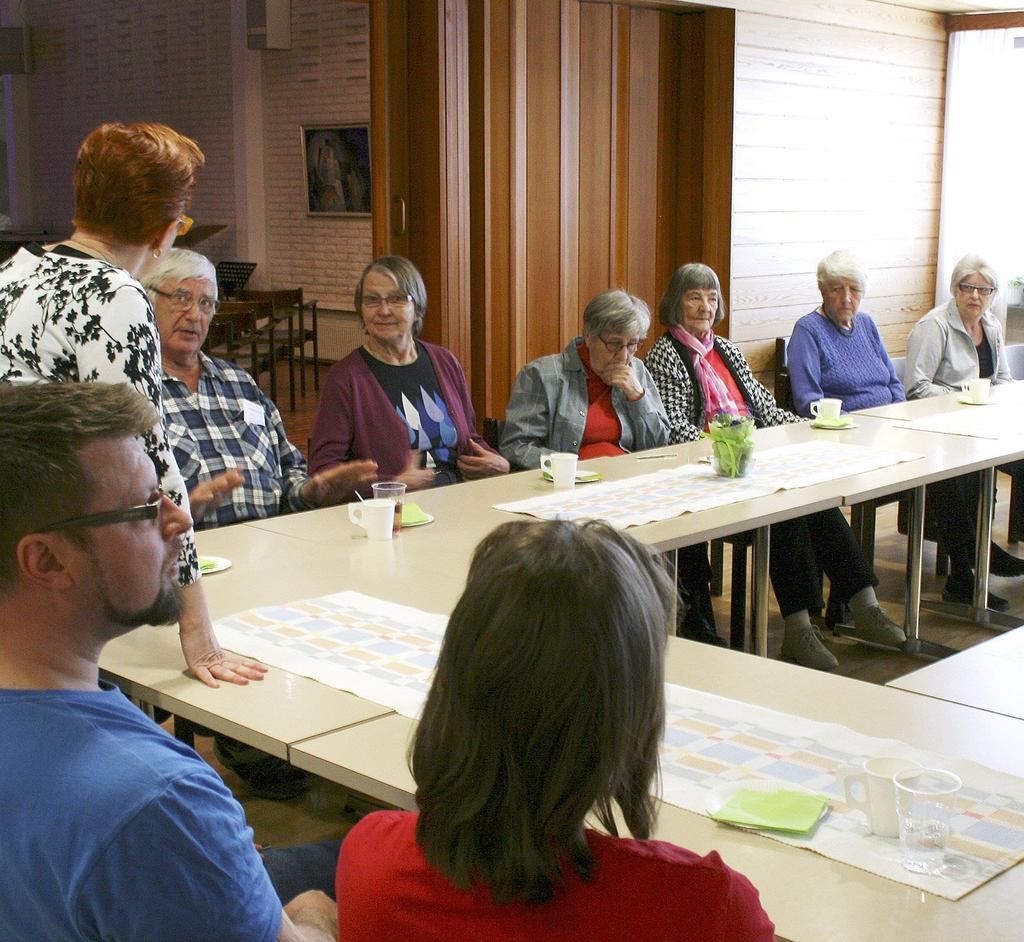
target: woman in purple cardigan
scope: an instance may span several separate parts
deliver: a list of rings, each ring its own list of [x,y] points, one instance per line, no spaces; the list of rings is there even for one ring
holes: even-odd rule
[[[331,367],[326,377],[313,430],[310,466],[313,473],[346,461],[369,458],[377,462],[380,480],[401,481],[414,490],[507,473],[509,463],[483,441],[476,431],[476,419],[465,377],[456,358],[448,350],[416,339],[420,331],[427,306],[426,290],[420,273],[408,258],[386,255],[373,261],[363,272],[355,290],[355,306],[362,319],[366,337],[365,344]]]

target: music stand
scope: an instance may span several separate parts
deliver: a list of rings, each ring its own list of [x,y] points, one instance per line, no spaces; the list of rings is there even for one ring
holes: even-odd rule
[[[222,296],[230,298],[235,296],[245,285],[258,263],[229,261],[223,261],[216,264],[216,273],[219,290]]]

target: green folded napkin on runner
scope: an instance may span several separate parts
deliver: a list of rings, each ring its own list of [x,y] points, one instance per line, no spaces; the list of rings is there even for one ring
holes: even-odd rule
[[[806,833],[816,825],[827,803],[823,796],[807,792],[786,790],[768,791],[740,788],[711,816],[716,820],[748,827],[766,828],[794,833]]]
[[[589,483],[598,481],[602,479],[602,475],[598,472],[581,470],[577,470],[575,477],[576,483]],[[553,475],[545,469],[542,474],[546,481],[553,482]]]

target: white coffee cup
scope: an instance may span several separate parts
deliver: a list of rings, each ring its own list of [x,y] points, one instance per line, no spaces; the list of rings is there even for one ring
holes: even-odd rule
[[[842,400],[835,398],[823,398],[819,400],[811,403],[810,408],[811,414],[816,418],[828,421],[835,421],[839,420],[842,407]]]
[[[896,790],[893,780],[894,775],[905,770],[921,768],[916,762],[896,757],[873,757],[864,761],[862,771],[850,771],[843,777],[843,786],[847,805],[864,813],[867,817],[870,829],[876,835],[893,838],[900,836],[896,803]]]
[[[555,489],[572,489],[575,485],[576,470],[578,459],[578,455],[571,453],[551,453],[542,457],[540,464],[542,470],[551,473]]]
[[[393,535],[393,523],[396,504],[392,500],[384,498],[376,498],[348,505],[350,520],[357,525],[365,530],[368,540],[377,541],[391,540]]]
[[[986,378],[979,378],[970,380],[961,383],[961,390],[965,397],[977,404],[983,404],[988,402],[990,396],[991,380]]]

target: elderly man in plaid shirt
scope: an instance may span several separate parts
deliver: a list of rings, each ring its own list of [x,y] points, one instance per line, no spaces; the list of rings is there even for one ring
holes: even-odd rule
[[[145,286],[153,304],[161,340],[164,413],[168,439],[189,489],[213,482],[235,485],[229,499],[195,521],[196,530],[337,503],[351,497],[355,487],[375,478],[376,466],[372,461],[351,461],[310,476],[301,453],[288,441],[278,409],[249,374],[225,360],[206,356],[201,350],[218,305],[215,268],[206,257],[188,250],[171,249],[147,277]],[[222,763],[235,771],[258,797],[288,799],[307,789],[310,776],[287,763],[218,733],[215,750]]]
[[[153,304],[161,338],[164,407],[168,436],[183,476],[190,488],[236,468],[241,478],[229,499],[195,521],[196,530],[333,504],[351,497],[354,487],[373,479],[376,467],[372,461],[348,462],[310,477],[303,455],[288,441],[279,410],[247,372],[224,360],[200,352],[218,304],[215,270],[207,258],[190,250],[172,249],[148,276],[145,284]]]

